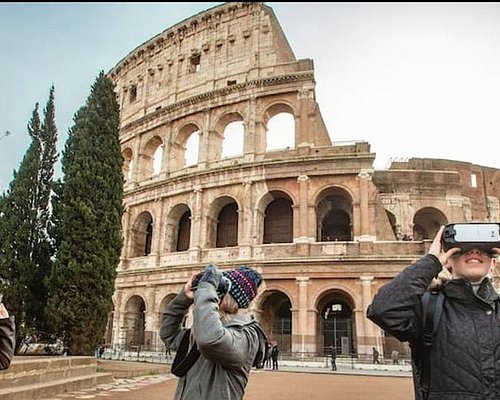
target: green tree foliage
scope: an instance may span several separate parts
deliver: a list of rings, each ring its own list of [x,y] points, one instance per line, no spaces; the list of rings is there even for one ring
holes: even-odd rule
[[[31,138],[31,143],[24,156],[18,171],[13,173],[13,178],[6,193],[2,194],[0,217],[0,289],[4,297],[4,301],[10,311],[16,319],[18,339],[31,328],[31,316],[27,317],[27,310],[31,307],[30,302],[32,298],[30,291],[37,285],[33,280],[38,273],[36,269],[38,264],[36,249],[39,245],[40,236],[38,219],[41,213],[38,205],[40,190],[40,173],[41,157],[44,147],[42,131],[37,102],[28,126],[28,132]]]
[[[90,94],[84,106],[77,111],[63,153],[62,161],[63,181],[57,184],[53,206],[54,236],[57,249],[54,265],[48,281],[49,297],[46,310],[49,323],[55,332],[65,332],[69,354],[92,355],[102,340],[109,315],[113,307],[112,298],[116,273],[122,246],[121,233],[121,219],[123,211],[123,176],[122,169],[123,159],[118,138],[119,120],[119,108],[111,81],[102,71],[92,86]]]
[[[57,160],[57,152],[56,148],[57,138],[57,131],[55,120],[54,85],[50,90],[48,101],[43,113],[44,117],[40,132],[40,140],[41,146],[39,158],[38,177],[37,181],[38,187],[34,207],[37,211],[35,230],[37,237],[33,244],[33,258],[34,269],[32,269],[28,287],[28,296],[26,300],[26,317],[28,325],[38,330],[46,330],[46,320],[44,314],[47,300],[46,296],[47,292],[44,281],[51,268],[51,259],[54,253],[48,231],[51,212],[49,203],[54,183],[54,166]]]

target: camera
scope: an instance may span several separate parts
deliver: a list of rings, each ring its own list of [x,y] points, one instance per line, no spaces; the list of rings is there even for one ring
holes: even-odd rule
[[[223,275],[216,290],[218,297],[221,298],[226,294],[229,292],[231,285],[231,281],[227,277]],[[191,288],[194,292],[196,290],[200,280],[204,273],[205,272],[201,272],[196,275],[193,279]]]
[[[490,254],[494,253],[492,248],[496,247],[500,247],[500,223],[479,223],[453,223],[445,225],[441,240],[443,250],[446,251],[452,248],[457,247],[461,249],[461,252],[466,252],[472,249],[477,249]]]

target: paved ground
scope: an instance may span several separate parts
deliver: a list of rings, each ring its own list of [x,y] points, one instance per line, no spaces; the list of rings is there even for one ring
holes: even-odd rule
[[[407,373],[395,374],[390,374],[378,372],[361,372],[354,374],[352,370],[340,370],[334,373],[325,368],[321,369],[305,368],[288,368],[278,371],[266,370],[252,371],[245,393],[244,400],[330,400],[334,398],[350,400],[414,400],[412,379]],[[157,375],[147,375],[135,378],[117,379],[111,384],[101,385],[94,389],[78,392],[66,393],[50,400],[67,400],[104,398],[108,400],[172,400],[177,382],[177,378],[169,372]],[[141,367],[136,363],[129,363],[132,369],[134,364],[144,369],[144,362]]]

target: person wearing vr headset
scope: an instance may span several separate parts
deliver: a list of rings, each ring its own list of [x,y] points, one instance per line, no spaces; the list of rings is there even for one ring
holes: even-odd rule
[[[367,310],[367,317],[380,327],[402,341],[408,341],[411,349],[415,395],[416,400],[434,399],[451,400],[500,400],[500,299],[492,283],[492,277],[500,250],[498,238],[498,224],[475,225],[471,223],[442,225],[431,243],[427,254],[398,274],[392,281],[380,288]],[[492,225],[496,239],[491,240],[491,235],[478,236],[476,242],[458,240],[459,233],[491,229]],[[431,314],[428,299],[442,297],[438,311],[435,305]],[[439,294],[423,295],[431,291]],[[442,275],[448,275],[447,279],[441,280]],[[433,285],[439,281],[440,285]]]
[[[174,399],[179,400],[224,399],[238,400],[243,398],[244,393],[252,367],[263,368],[266,354],[267,339],[258,322],[247,310],[250,304],[255,297],[262,282],[262,276],[252,268],[245,266],[222,272],[213,264],[209,264],[203,273],[194,273],[177,295],[164,309],[159,335],[167,347],[177,351],[171,370],[179,379]],[[183,327],[184,320],[192,305],[192,324],[190,328]]]

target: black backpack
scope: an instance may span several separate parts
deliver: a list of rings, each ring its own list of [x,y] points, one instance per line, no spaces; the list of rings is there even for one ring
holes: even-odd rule
[[[422,297],[422,301],[423,321],[422,320],[423,334],[422,341],[418,349],[419,357],[412,360],[414,364],[414,372],[416,380],[420,382],[420,389],[423,397],[417,397],[417,400],[421,398],[426,399],[429,390],[431,370],[430,365],[430,352],[432,347],[433,341],[442,313],[445,296],[440,290],[432,290],[424,293]]]

